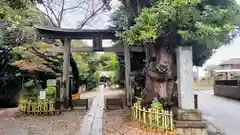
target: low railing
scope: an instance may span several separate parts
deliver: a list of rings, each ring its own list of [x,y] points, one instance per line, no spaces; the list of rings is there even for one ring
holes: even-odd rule
[[[47,114],[54,114],[55,110],[55,101],[51,100],[20,100],[19,105],[20,112],[28,114],[42,115]]]
[[[152,108],[146,109],[141,107],[139,100],[138,102],[134,103],[133,107],[132,108],[132,114],[134,119],[143,126],[149,129],[155,129],[158,131],[169,131],[173,133],[174,133],[175,129],[174,131],[173,116],[172,111],[166,111],[162,109],[156,108]]]

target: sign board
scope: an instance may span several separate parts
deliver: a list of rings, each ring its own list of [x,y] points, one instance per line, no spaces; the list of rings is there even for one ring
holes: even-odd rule
[[[47,85],[48,87],[55,86],[56,86],[56,79],[48,79],[47,81]]]
[[[38,98],[42,99],[46,99],[46,92],[44,91],[40,91],[40,97]]]

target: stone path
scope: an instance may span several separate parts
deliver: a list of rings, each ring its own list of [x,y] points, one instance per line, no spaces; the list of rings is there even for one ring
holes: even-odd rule
[[[76,134],[79,135],[103,135],[103,120],[104,102],[104,97],[103,90],[104,90],[103,86],[100,86],[96,88],[99,93],[98,94],[94,99],[90,108],[90,109],[84,117],[83,121],[80,126],[80,131]]]

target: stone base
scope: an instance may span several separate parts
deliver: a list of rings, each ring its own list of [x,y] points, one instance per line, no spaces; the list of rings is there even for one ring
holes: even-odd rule
[[[181,128],[177,129],[176,133],[177,131],[177,135],[208,135],[207,130],[206,129],[194,128]]]
[[[107,98],[106,101],[106,107],[105,105],[106,109],[109,109],[114,106],[115,109],[117,107],[115,106],[120,106],[122,109],[124,106],[124,102],[123,98],[119,97],[121,98],[113,98],[115,99]]]
[[[194,109],[190,110],[182,109],[178,109],[177,112],[177,120],[184,121],[202,121],[202,115],[200,111],[201,110]]]
[[[178,109],[177,112],[177,120],[175,124],[176,124],[176,128],[177,132],[178,135],[207,135],[207,125],[205,121],[203,121],[201,114],[202,113],[198,110],[194,110]]]

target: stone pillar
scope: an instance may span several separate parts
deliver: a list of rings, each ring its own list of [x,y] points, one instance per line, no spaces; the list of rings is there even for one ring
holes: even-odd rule
[[[179,82],[178,87],[178,93],[179,95],[178,100],[179,108],[176,113],[176,117],[177,119],[176,124],[177,134],[180,135],[207,135],[207,131],[206,128],[207,126],[205,122],[203,121],[202,116],[200,111],[194,108],[194,98],[193,77],[193,73],[192,52],[192,47],[179,47],[177,50],[177,65]]]
[[[130,77],[131,67],[130,58],[131,60],[130,56],[130,52],[129,47],[128,45],[124,45],[124,53],[125,69],[125,86],[127,101],[127,106],[131,106],[132,104],[132,97],[130,85]]]
[[[70,93],[69,88],[69,74],[70,58],[70,54],[71,50],[70,52],[71,47],[69,46],[71,46],[70,39],[67,38],[67,36],[64,40],[64,56],[63,60],[64,58],[63,67],[63,75],[62,84],[63,82],[62,88],[60,94],[60,101],[65,103],[64,104],[65,108],[68,109],[69,107],[69,91]],[[61,108],[63,108],[62,106]]]

